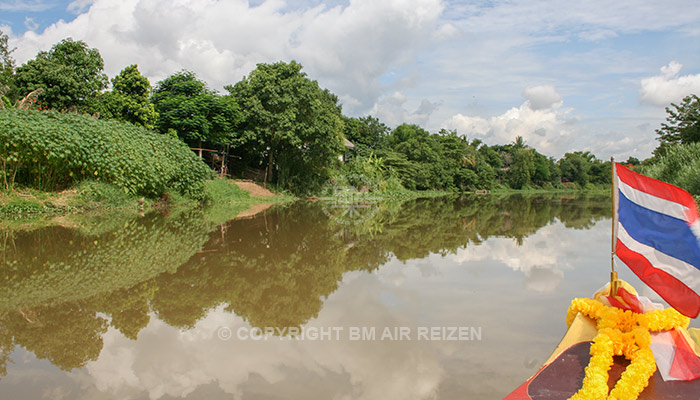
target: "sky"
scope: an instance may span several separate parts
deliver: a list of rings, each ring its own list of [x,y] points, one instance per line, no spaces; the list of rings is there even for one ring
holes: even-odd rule
[[[565,2],[553,0],[485,0],[463,1],[421,0],[303,0],[293,1],[271,0],[0,0],[0,30],[9,35],[18,66],[68,36],[98,49],[105,61],[105,71],[111,78],[126,66],[136,63],[153,84],[182,69],[192,70],[218,92],[247,75],[260,63],[297,60],[309,77],[339,96],[346,116],[373,115],[392,128],[404,122],[417,124],[432,132],[445,128],[489,144],[506,144],[521,136],[538,151],[557,158],[570,151],[590,151],[602,159],[648,158],[657,144],[655,131],[666,120],[666,107],[691,93],[700,94],[700,9],[695,0],[636,0]]]

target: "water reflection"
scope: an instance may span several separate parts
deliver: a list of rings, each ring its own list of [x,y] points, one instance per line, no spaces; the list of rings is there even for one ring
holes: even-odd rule
[[[0,393],[28,393],[27,381],[20,379],[22,367],[9,364],[25,351],[71,373],[63,384],[50,379],[52,387],[62,386],[74,396],[105,397],[164,396],[246,394],[252,397],[309,398],[376,398],[391,393],[393,398],[442,398],[502,394],[504,375],[514,382],[525,377],[538,364],[524,359],[518,336],[532,337],[535,357],[543,357],[553,346],[547,341],[537,344],[539,332],[549,319],[540,311],[560,285],[567,287],[556,295],[567,300],[581,263],[589,263],[587,252],[605,242],[605,232],[588,231],[609,212],[605,198],[586,196],[476,196],[459,199],[427,199],[380,205],[370,218],[352,223],[341,221],[324,204],[303,202],[271,209],[258,216],[215,225],[205,214],[193,212],[137,218],[82,221],[78,229],[55,227],[26,232],[5,232],[0,283],[0,373],[9,375],[0,382]],[[223,341],[216,335],[221,327],[374,326],[378,327],[432,325],[484,326],[488,333],[480,344],[404,341]],[[514,334],[503,320],[514,309],[519,314],[509,324],[524,330]],[[587,244],[587,249],[577,252],[565,238]],[[588,278],[586,285],[594,287],[601,282]]]

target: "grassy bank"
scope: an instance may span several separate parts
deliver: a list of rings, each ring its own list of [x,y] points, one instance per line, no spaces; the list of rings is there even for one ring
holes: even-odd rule
[[[39,226],[52,225],[52,220],[68,215],[97,214],[142,214],[157,210],[163,212],[168,212],[174,209],[190,209],[201,208],[207,220],[219,223],[235,217],[241,212],[256,204],[265,203],[277,204],[293,200],[293,197],[282,195],[271,197],[256,197],[237,187],[232,181],[218,178],[206,182],[202,201],[176,194],[167,195],[154,199],[127,193],[115,185],[91,180],[82,182],[69,189],[55,192],[49,192],[23,187],[17,187],[9,191],[0,191],[0,226],[13,225],[12,221],[19,223]]]
[[[87,180],[63,191],[50,192],[24,187],[17,187],[12,190],[0,192],[0,226],[7,225],[14,221],[23,224],[50,225],[53,218],[73,214],[101,214],[122,213],[141,214],[156,210],[163,212],[173,209],[186,208],[202,208],[206,219],[211,222],[220,223],[234,218],[242,212],[257,204],[278,204],[297,200],[293,195],[281,194],[271,197],[256,197],[241,189],[230,180],[217,178],[205,182],[203,200],[197,200],[176,193],[163,195],[159,198],[149,198],[125,192],[115,185],[94,180]],[[403,189],[364,193],[352,187],[337,186],[322,195],[308,199],[339,202],[370,202],[401,201],[419,198],[429,198],[464,195],[472,192],[438,191],[434,190],[420,191]],[[589,185],[585,189],[572,185],[568,187],[555,187],[543,188],[531,187],[517,190],[506,187],[495,188],[490,193],[500,195],[519,193],[526,194],[551,193],[575,193],[579,192],[604,194],[610,192],[610,187],[603,185]]]

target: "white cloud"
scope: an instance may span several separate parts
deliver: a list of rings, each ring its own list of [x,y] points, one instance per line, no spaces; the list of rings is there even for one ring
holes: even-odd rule
[[[182,331],[153,318],[136,341],[129,340],[112,328],[103,336],[104,346],[99,359],[89,362],[85,369],[90,378],[84,381],[98,390],[119,398],[139,398],[146,394],[153,400],[163,397],[184,397],[203,385],[212,384],[237,399],[244,398],[245,391],[268,390],[271,385],[281,392],[290,387],[294,392],[286,392],[292,398],[376,399],[381,398],[410,399],[418,400],[434,398],[445,372],[439,358],[444,346],[442,342],[418,341],[350,341],[348,331],[350,326],[376,326],[378,339],[384,326],[400,326],[405,322],[405,311],[393,309],[382,302],[382,287],[376,276],[357,274],[357,278],[346,283],[346,288],[328,299],[319,317],[305,325],[305,329],[316,328],[343,327],[339,340],[279,340],[274,337],[267,340],[239,340],[238,333],[248,334],[250,327],[242,318],[224,311],[224,305],[212,311],[190,331]],[[220,340],[218,334],[221,327],[230,328],[231,340]],[[306,378],[313,379],[314,385],[297,385]]]
[[[585,2],[562,2],[554,0],[515,0],[506,2],[491,2],[478,5],[467,3],[456,5],[454,13],[458,15],[476,30],[502,31],[507,30],[535,34],[546,40],[544,35],[567,36],[596,41],[608,37],[613,37],[620,33],[632,33],[644,30],[656,30],[692,27],[700,16],[700,10],[696,7],[689,7],[685,0],[668,0],[662,5],[655,1],[623,0],[612,2],[604,0],[593,0]]]
[[[668,65],[661,68],[661,74],[659,75],[642,79],[640,91],[641,101],[656,105],[666,106],[673,102],[675,103],[679,102],[686,96],[690,94],[700,94],[700,74],[688,75],[679,76],[683,65],[675,61],[671,61]]]
[[[395,92],[391,95],[377,102],[369,113],[390,126],[396,126],[403,123],[414,124],[421,126],[425,126],[431,115],[439,106],[439,104],[431,102],[427,99],[423,99],[415,111],[408,111],[405,106],[407,98],[402,92]]]
[[[12,1],[4,1],[0,2],[0,10],[17,12],[20,11],[38,12],[47,10],[54,7],[53,3],[49,1],[39,0],[16,0]]]
[[[433,33],[433,37],[438,41],[444,41],[456,38],[460,35],[460,30],[450,23],[447,23],[442,25]]]
[[[25,19],[24,24],[27,30],[31,31],[35,31],[38,27],[39,25],[35,22],[33,18],[27,17],[25,17]]]
[[[552,85],[543,85],[539,86],[529,87],[523,91],[522,95],[528,102],[529,107],[534,110],[539,110],[551,108],[556,105],[560,105],[564,102],[561,96]]]
[[[571,252],[571,248],[594,248],[599,240],[601,234],[605,235],[605,224],[596,224],[591,230],[583,231],[564,228],[562,223],[557,222],[540,228],[537,232],[525,238],[520,246],[515,239],[503,238],[492,238],[476,246],[470,246],[464,249],[460,249],[452,258],[462,264],[468,264],[472,262],[493,260],[501,263],[514,271],[519,271],[525,275],[524,285],[526,289],[536,292],[553,292],[564,279],[564,271],[575,269]],[[557,242],[557,246],[550,245]]]
[[[616,160],[625,160],[630,156],[634,156],[642,159],[652,152],[658,143],[653,138],[653,128],[649,127],[643,129],[640,128],[630,131],[630,135],[622,138],[616,136],[616,132],[609,131],[596,135],[592,136],[591,144],[583,149],[599,156],[603,154],[614,156]]]
[[[71,12],[76,14],[80,14],[86,11],[96,0],[74,0],[68,5],[66,9]]]
[[[500,144],[512,142],[517,136],[522,136],[529,145],[546,155],[559,157],[571,148],[571,142],[575,133],[575,119],[571,117],[572,110],[562,108],[563,104],[562,98],[552,86],[539,86],[525,89],[523,96],[527,99],[521,106],[512,108],[502,114],[487,119],[479,116],[469,116],[459,113],[454,115],[443,123],[444,128],[455,129],[461,134],[471,137],[478,136],[493,144]]]
[[[388,1],[356,0],[343,7],[314,6],[294,8],[281,1],[269,0],[252,7],[247,0],[234,0],[223,2],[208,0],[171,1],[165,0],[128,0],[117,2],[109,0],[76,0],[69,6],[69,10],[89,9],[71,22],[59,21],[40,34],[29,32],[13,40],[18,50],[15,56],[20,63],[34,57],[39,50],[44,50],[65,37],[84,40],[91,46],[99,49],[105,61],[107,75],[114,75],[127,65],[136,63],[144,74],[155,83],[180,69],[191,69],[216,89],[239,80],[253,69],[257,63],[298,60],[310,77],[341,96],[349,107],[368,111],[379,97],[382,89],[379,79],[391,66],[399,66],[413,60],[416,51],[430,41],[442,8],[441,0],[392,0]],[[449,34],[449,28],[443,28],[443,35]]]

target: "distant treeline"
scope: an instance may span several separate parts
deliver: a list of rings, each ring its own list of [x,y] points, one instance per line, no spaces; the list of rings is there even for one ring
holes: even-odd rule
[[[282,189],[298,194],[318,193],[331,182],[367,187],[371,190],[427,190],[468,191],[480,189],[580,188],[610,183],[610,164],[587,152],[569,152],[558,160],[545,156],[526,144],[522,137],[514,137],[512,143],[490,146],[478,140],[467,140],[468,132],[445,131],[431,133],[416,125],[402,124],[392,130],[373,116],[357,118],[344,116],[337,96],[307,77],[295,61],[260,65],[241,81],[225,86],[226,93],[222,94],[211,89],[191,71],[179,71],[152,86],[135,65],[128,66],[110,81],[103,71],[104,63],[99,51],[80,41],[65,39],[20,66],[15,66],[7,36],[0,32],[0,107],[82,113],[106,120],[117,120],[178,138],[191,147],[205,147],[228,152],[228,172],[234,175],[251,174]],[[684,131],[683,118],[694,113],[697,122],[697,96],[687,98],[687,112],[675,105],[677,113],[660,130],[660,156],[675,144],[697,139],[698,134]],[[7,146],[0,146],[1,172],[4,182],[17,177],[5,164],[15,161]],[[83,152],[99,152],[92,159],[100,159],[99,148],[84,148]],[[639,160],[629,158],[627,164],[639,165]],[[38,179],[30,177],[20,183],[29,184]],[[55,178],[58,183],[71,180]],[[84,170],[92,171],[90,164]]]

